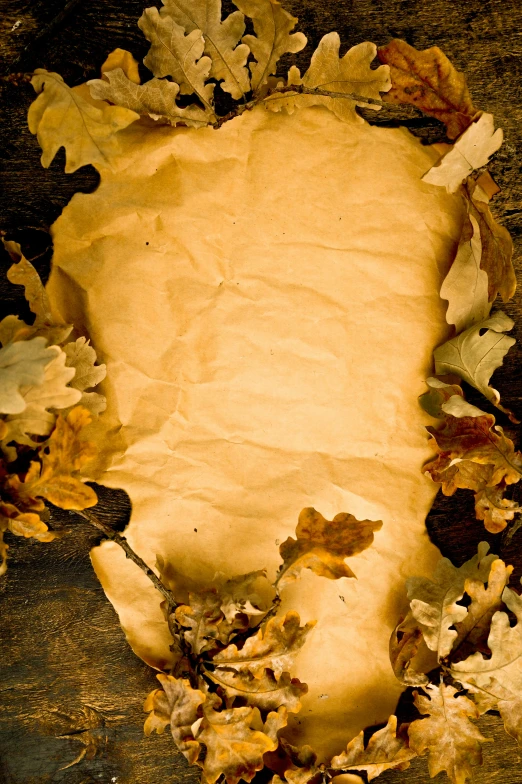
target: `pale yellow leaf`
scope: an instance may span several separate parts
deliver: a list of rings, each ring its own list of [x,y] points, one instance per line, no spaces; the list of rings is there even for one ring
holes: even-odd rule
[[[101,67],[101,72],[102,76],[109,72],[117,69],[121,69],[126,77],[132,82],[136,84],[140,84],[140,78],[139,74],[138,63],[130,52],[120,48],[117,48],[110,53]]]
[[[29,387],[42,385],[45,374],[45,368],[56,358],[56,347],[46,347],[46,340],[42,337],[37,337],[30,340],[17,342],[9,344],[0,349],[0,413],[9,414],[17,414],[23,412],[27,405],[22,390]]]

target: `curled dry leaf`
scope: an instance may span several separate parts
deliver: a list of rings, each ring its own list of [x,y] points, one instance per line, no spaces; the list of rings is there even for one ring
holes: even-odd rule
[[[94,444],[85,441],[82,436],[82,430],[91,422],[91,414],[78,405],[65,418],[58,414],[55,427],[47,444],[49,453],[41,453],[41,462],[32,462],[24,482],[18,485],[17,489],[21,499],[27,499],[43,497],[60,508],[81,510],[97,504],[97,497],[94,491],[75,476],[97,453]]]
[[[222,667],[239,671],[249,670],[255,677],[262,678],[266,669],[272,670],[276,678],[280,678],[283,672],[289,670],[297,653],[303,645],[308,634],[316,622],[309,622],[301,628],[299,615],[295,611],[291,611],[281,618],[271,618],[255,635],[247,639],[241,649],[232,644],[215,655],[212,661],[218,668]]]
[[[397,716],[391,715],[386,726],[372,735],[365,749],[364,744],[364,732],[362,732],[349,743],[345,752],[333,758],[329,766],[335,770],[356,770],[365,772],[369,782],[386,770],[393,769],[404,770],[409,767],[409,761],[417,754],[408,746],[408,738],[405,732],[400,729],[397,734]]]
[[[36,337],[30,340],[20,341],[6,345],[0,351],[0,413],[7,414],[18,414],[24,411],[27,405],[22,392],[24,387],[43,384],[46,366],[56,357],[56,351],[54,347],[46,347],[47,341],[42,337]]]
[[[465,660],[451,665],[451,675],[466,687],[479,695],[486,694],[489,708],[494,707],[495,700],[507,730],[522,746],[522,598],[506,586],[502,595],[502,600],[516,617],[516,623],[513,627],[506,612],[498,611],[493,616],[487,644],[492,655],[486,658],[478,651],[472,654]]]
[[[276,749],[278,744],[277,731],[287,724],[286,711],[281,707],[278,712],[270,712],[264,724],[258,708],[242,707],[218,711],[211,709],[205,709],[203,718],[196,731],[197,740],[206,745],[206,754],[203,762],[199,763],[203,770],[203,776],[209,784],[213,784],[223,775],[227,784],[238,784],[240,779],[250,782],[256,773],[264,767],[263,755]]]
[[[156,77],[171,77],[180,89],[180,93],[188,95],[194,94],[198,97],[207,111],[209,120],[216,119],[212,106],[214,84],[206,84],[213,63],[208,56],[203,56],[205,43],[201,32],[196,29],[186,36],[182,27],[162,8],[160,13],[154,6],[145,10],[138,23],[151,46],[143,62]]]
[[[498,408],[506,413],[510,413],[500,405],[500,396],[497,390],[489,386],[491,375],[501,365],[506,354],[516,341],[503,333],[513,328],[515,322],[499,310],[489,318],[476,324],[437,348],[434,353],[436,375],[455,374],[479,391]]]
[[[483,113],[478,119],[472,123],[457,141],[451,150],[447,152],[438,164],[431,169],[422,177],[423,181],[433,185],[445,186],[448,192],[454,193],[473,171],[487,165],[491,156],[501,147],[503,140],[503,129],[494,130],[494,119],[492,114]]]
[[[138,118],[138,114],[128,109],[117,106],[106,106],[102,109],[89,104],[76,90],[68,87],[59,74],[48,72],[43,69],[36,69],[31,82],[38,96],[29,109],[28,122],[31,133],[36,134],[43,152],[41,160],[43,167],[48,168],[61,146],[65,147],[66,155],[65,171],[70,173],[87,164],[92,164],[97,167],[110,167],[109,161],[118,150],[117,132],[125,128]]]
[[[438,430],[432,427],[427,427],[439,452],[438,456],[424,466],[424,470],[434,481],[442,483],[442,490],[445,495],[452,495],[458,488],[469,489],[479,492],[487,487],[494,487],[503,483],[507,485],[518,482],[522,474],[522,455],[515,451],[513,443],[498,425],[493,429],[495,419],[489,413],[481,416],[447,417],[442,428]]]
[[[287,53],[297,53],[305,47],[307,40],[301,32],[291,33],[298,20],[284,10],[278,0],[235,0],[235,4],[241,12],[252,19],[255,35],[245,35],[242,42],[248,46],[256,62],[251,65],[251,88],[255,94],[267,82],[269,77],[276,72],[277,64],[281,56]]]
[[[492,533],[499,533],[505,529],[508,521],[512,521],[517,513],[522,513],[522,508],[515,501],[504,498],[505,487],[502,482],[499,486],[491,487],[487,487],[475,494],[475,509],[477,519],[483,520],[486,530]]]
[[[442,558],[437,565],[433,580],[423,577],[412,577],[407,580],[407,590],[411,611],[421,630],[428,648],[437,653],[439,660],[449,655],[458,636],[454,625],[465,620],[468,610],[458,603],[464,595],[466,581],[470,579],[485,582],[488,578],[492,564],[498,557],[488,553],[489,545],[483,541],[479,546],[477,555],[459,567],[455,567],[448,558]]]
[[[379,61],[389,65],[392,87],[385,97],[386,102],[411,104],[426,114],[435,117],[445,124],[448,138],[455,139],[467,128],[479,112],[473,105],[464,75],[456,70],[444,53],[437,47],[419,51],[401,39],[395,39],[377,50]]]
[[[278,679],[271,670],[265,669],[261,677],[256,677],[248,670],[237,671],[218,667],[212,672],[207,672],[208,677],[223,690],[228,702],[232,702],[236,698],[244,700],[248,706],[256,707],[264,711],[276,710],[283,705],[289,713],[298,713],[301,708],[301,699],[308,691],[307,685],[294,678],[293,680],[288,672],[283,672]]]
[[[458,396],[463,398],[463,393],[462,389],[459,385],[446,383],[434,377],[431,377],[426,380],[429,390],[418,398],[422,407],[427,413],[436,418],[444,419],[446,413],[442,406],[447,403],[452,397]]]
[[[390,89],[389,69],[386,65],[372,70],[370,66],[377,52],[376,46],[369,42],[363,42],[353,47],[341,58],[339,57],[340,45],[340,36],[333,31],[322,38],[317,49],[312,56],[310,66],[302,79],[297,68],[293,67],[289,73],[288,85],[302,85],[307,88],[317,88],[338,93],[354,94],[362,97],[359,101],[348,98],[337,98],[318,95],[302,95],[286,94],[269,96],[264,103],[270,110],[277,111],[284,109],[291,113],[297,108],[322,105],[329,109],[340,119],[347,122],[364,122],[355,110],[357,105],[379,111],[380,106],[363,102],[365,98],[380,99],[380,93]]]
[[[282,780],[281,775],[290,784],[310,784],[324,779],[325,764],[317,764],[317,755],[310,746],[294,747],[282,737],[277,752],[265,755],[265,765],[279,774],[273,777],[272,784],[281,784]]]
[[[512,263],[513,249],[513,244],[509,231],[496,222],[490,210],[486,195],[474,180],[470,178],[466,183],[465,194],[469,201],[469,213],[476,221],[479,227],[482,250],[481,263],[481,269],[488,275],[488,296],[489,302],[493,302],[499,293],[505,303],[514,295],[516,288],[516,278]]]
[[[184,637],[191,647],[193,652],[199,655],[205,651],[212,650],[220,643],[226,645],[233,634],[248,629],[248,615],[237,613],[229,622],[225,617],[221,609],[221,597],[217,590],[189,594],[189,605],[179,605],[175,611],[175,618],[178,624],[185,629]]]
[[[374,541],[374,532],[380,530],[382,521],[359,521],[350,514],[342,513],[336,515],[332,521],[328,521],[313,508],[306,508],[301,511],[296,531],[297,540],[290,537],[278,548],[284,562],[276,582],[280,588],[296,579],[302,569],[307,568],[312,570],[315,574],[332,579],[355,576],[352,570],[345,564],[343,559],[364,552]]]
[[[221,0],[163,0],[166,12],[188,33],[198,30],[202,33],[205,46],[204,51],[212,60],[210,76],[221,83],[221,87],[235,99],[243,98],[250,89],[249,73],[246,64],[250,49],[245,43],[238,43],[245,32],[245,22],[243,12],[235,11],[222,20],[222,7]]]
[[[463,784],[472,777],[472,767],[482,764],[482,751],[481,744],[488,741],[470,720],[480,717],[477,708],[467,697],[457,694],[457,690],[452,686],[447,686],[441,683],[439,687],[431,685],[427,686],[428,697],[415,693],[414,702],[420,713],[429,717],[411,722],[408,732],[411,749],[420,756],[428,752],[428,764],[430,776],[433,777],[444,770],[454,784]]]
[[[389,644],[390,661],[396,677],[404,686],[424,686],[429,680],[425,674],[417,671],[411,665],[422,643],[423,635],[417,622],[410,611],[405,618],[401,620],[392,633]]]
[[[192,730],[194,723],[201,718],[200,706],[205,702],[206,696],[202,691],[192,688],[188,680],[178,679],[170,675],[158,674],[157,677],[163,688],[155,690],[149,694],[145,701],[144,710],[149,713],[144,726],[145,735],[150,735],[154,730],[161,734],[167,725],[170,725],[173,738],[178,748],[191,764],[195,763],[199,755],[200,749],[200,744],[194,737]]]

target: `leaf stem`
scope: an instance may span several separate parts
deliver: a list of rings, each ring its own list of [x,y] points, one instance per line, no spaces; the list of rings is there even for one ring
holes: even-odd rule
[[[120,546],[124,551],[127,557],[140,568],[167,602],[170,615],[170,609],[177,606],[177,603],[174,596],[169,589],[164,586],[160,579],[141,557],[131,548],[126,538],[122,536],[107,525],[90,511],[84,510],[74,512],[86,520],[97,529],[103,532],[106,537]]]

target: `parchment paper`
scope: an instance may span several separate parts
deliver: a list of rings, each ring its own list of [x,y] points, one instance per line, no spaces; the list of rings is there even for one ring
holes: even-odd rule
[[[324,108],[308,108],[290,116],[257,109],[214,130],[131,127],[122,133],[123,151],[94,194],[76,194],[53,228],[55,251],[49,292],[57,308],[89,335],[107,369],[108,415],[125,446],[100,481],[127,490],[134,509],[126,534],[133,548],[152,566],[158,554],[197,579],[210,581],[217,570],[232,575],[266,567],[272,579],[279,562],[277,544],[294,532],[300,510],[311,505],[329,519],[341,511],[385,523],[369,550],[349,562],[359,579],[330,581],[307,572],[285,592],[283,609],[297,609],[304,620],[319,620],[292,673],[311,687],[290,734],[325,753],[337,753],[362,727],[386,720],[401,693],[388,661],[388,638],[404,605],[404,579],[411,574],[429,574],[439,554],[428,540],[424,522],[437,488],[420,470],[429,453],[424,425],[430,422],[416,401],[431,370],[431,350],[449,334],[438,290],[455,250],[463,217],[459,199],[419,179],[439,157],[404,130],[343,124]],[[169,637],[155,590],[117,546],[107,542],[92,552],[93,565],[137,655],[160,668],[169,662]]]

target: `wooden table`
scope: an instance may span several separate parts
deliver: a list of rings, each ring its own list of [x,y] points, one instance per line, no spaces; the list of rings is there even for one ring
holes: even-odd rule
[[[62,512],[61,519],[72,532],[51,545],[10,537],[10,571],[0,581],[2,624],[0,644],[0,784],[39,784],[43,782],[145,784],[200,780],[197,769],[189,769],[168,735],[143,737],[142,699],[155,685],[154,673],[131,652],[112,608],[95,578],[88,556],[89,547],[98,541],[94,530]],[[2,182],[0,227],[21,243],[45,278],[50,260],[48,229],[75,192],[95,189],[98,175],[90,166],[65,176],[63,149],[47,171],[39,165],[40,151],[26,124],[26,110],[34,95],[31,86],[4,78],[10,74],[42,67],[59,72],[71,86],[95,77],[108,52],[120,46],[143,58],[148,45],[135,23],[147,4],[133,0],[2,0],[0,28],[2,110],[0,114]],[[505,143],[490,169],[503,191],[494,200],[494,212],[515,238],[517,264],[522,252],[522,199],[519,175],[522,158],[522,38],[519,0],[385,0],[286,0],[285,6],[298,17],[310,45],[295,61],[303,68],[310,51],[324,33],[338,29],[344,48],[367,39],[380,45],[397,36],[420,48],[438,44],[467,77],[477,106],[492,112],[505,132]],[[481,523],[475,520],[471,493],[460,490],[452,500],[439,496],[426,523],[433,541],[458,565],[474,554],[478,541],[487,539],[496,553],[515,566],[514,585],[522,573],[522,531],[505,547],[500,536],[487,535]],[[510,784],[522,783],[516,742],[505,734],[499,716],[490,713],[480,720],[481,731],[495,741],[484,749],[487,764],[475,774],[477,784],[495,781]],[[519,343],[509,354],[504,369],[495,380],[506,404],[521,416],[522,350]],[[107,521],[122,529],[130,512],[125,494],[100,490]],[[27,312],[19,290],[3,280],[9,261],[2,255],[2,314]],[[379,781],[409,784],[429,781],[425,760],[415,760],[407,772],[384,774]],[[514,335],[522,339],[521,296],[504,308],[517,322]],[[407,719],[409,709],[406,698],[400,714]],[[508,432],[518,440],[518,433],[512,427]]]

